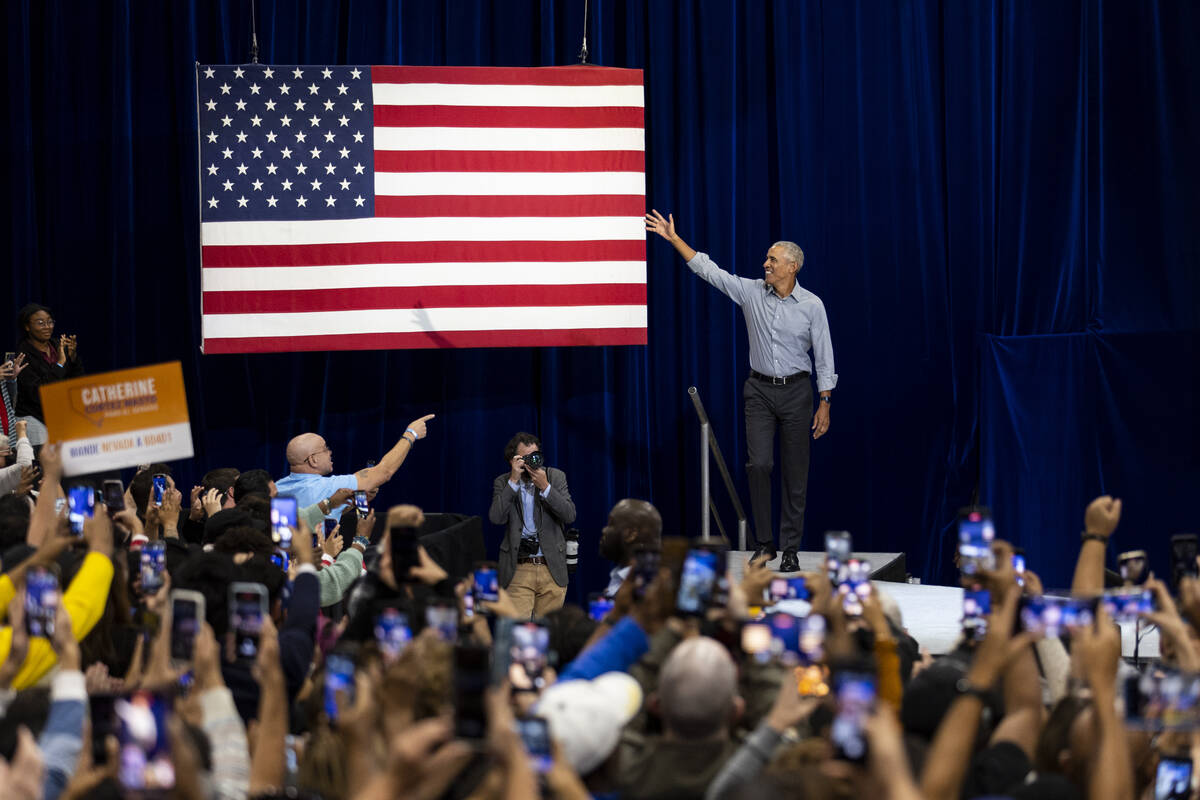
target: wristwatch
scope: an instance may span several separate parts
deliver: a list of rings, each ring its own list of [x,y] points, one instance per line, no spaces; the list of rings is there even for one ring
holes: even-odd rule
[[[366,537],[359,535],[357,535],[353,538],[352,543],[360,546],[364,551],[368,548],[370,544],[370,540]]]
[[[820,398],[820,402],[828,404],[831,404],[831,396],[823,395]]]
[[[1091,540],[1092,540],[1107,544],[1109,537],[1105,535],[1088,531],[1083,531],[1081,534],[1081,541],[1085,542]]]

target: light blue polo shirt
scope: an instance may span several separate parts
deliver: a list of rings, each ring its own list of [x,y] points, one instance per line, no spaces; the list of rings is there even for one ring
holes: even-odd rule
[[[312,474],[294,472],[275,482],[278,495],[295,497],[299,508],[310,506],[327,499],[339,489],[357,490],[358,484],[356,475],[352,474],[324,476]]]

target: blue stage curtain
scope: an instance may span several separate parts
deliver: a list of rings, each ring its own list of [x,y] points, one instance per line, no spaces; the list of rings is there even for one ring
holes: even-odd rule
[[[807,252],[801,283],[822,297],[829,312],[839,374],[830,435],[814,445],[805,548],[819,550],[825,528],[849,528],[859,550],[907,551],[911,570],[927,580],[950,578],[955,510],[975,496],[995,508],[1000,534],[1024,545],[1049,586],[1068,582],[1085,502],[1107,490],[1128,499],[1119,545],[1165,552],[1167,535],[1186,525],[1199,476],[1196,414],[1200,152],[1200,12],[1193,4],[1134,0],[853,1],[591,0],[588,33],[593,62],[646,70],[648,204],[675,215],[681,235],[727,268],[756,277],[766,248],[776,239],[795,239]],[[599,589],[606,566],[592,556],[608,507],[622,496],[649,497],[662,509],[668,534],[699,532],[697,434],[686,387],[698,386],[741,491],[745,495],[740,385],[747,371],[745,327],[737,307],[693,276],[661,240],[649,245],[650,346],[590,349],[384,352],[205,357],[200,355],[195,64],[249,61],[251,5],[243,0],[174,2],[15,0],[7,5],[4,185],[9,204],[9,311],[32,299],[53,306],[61,331],[76,333],[89,370],[180,358],[187,378],[198,458],[179,470],[182,484],[214,465],[265,466],[282,475],[284,442],[304,429],[325,434],[343,471],[379,456],[418,414],[439,416],[379,502],[415,501],[429,509],[484,513],[507,438],[521,428],[541,434],[551,462],[567,470],[579,510],[587,585]],[[583,29],[583,0],[258,1],[256,21],[262,62],[537,66],[574,63]]]

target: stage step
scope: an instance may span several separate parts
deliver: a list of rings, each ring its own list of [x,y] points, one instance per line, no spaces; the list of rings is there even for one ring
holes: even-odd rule
[[[896,553],[854,552],[851,557],[871,563],[872,570],[871,575],[872,580],[903,582],[907,580],[905,553]],[[825,554],[821,552],[800,551],[797,555],[801,572],[813,572],[824,568]],[[734,550],[729,552],[728,564],[738,580],[743,576],[746,561],[753,555],[753,551],[740,551]],[[773,569],[778,569],[782,556],[782,551],[778,551],[776,558],[767,565]]]

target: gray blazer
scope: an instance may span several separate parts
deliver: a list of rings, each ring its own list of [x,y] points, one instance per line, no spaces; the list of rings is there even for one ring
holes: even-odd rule
[[[549,466],[546,470],[551,489],[547,497],[543,498],[541,492],[535,491],[534,520],[543,553],[552,577],[560,587],[568,584],[564,530],[576,519],[576,509],[569,491],[565,473]],[[506,472],[494,479],[492,501],[488,517],[493,524],[506,526],[505,536],[499,548],[498,577],[501,587],[508,587],[515,573],[523,523],[523,510],[520,495],[509,484],[510,473]]]

